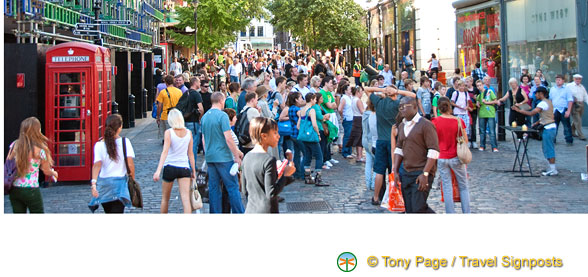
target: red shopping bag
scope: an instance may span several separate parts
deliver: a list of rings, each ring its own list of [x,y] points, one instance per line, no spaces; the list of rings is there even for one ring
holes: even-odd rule
[[[395,186],[394,179],[394,173],[390,173],[388,177],[389,181],[389,191],[388,210],[392,212],[405,212],[405,205],[400,186]]]
[[[459,189],[457,180],[454,171],[450,169],[451,172],[453,192],[453,201],[456,202],[461,202]],[[444,202],[443,189],[443,184],[441,180],[440,179],[441,193],[442,196],[441,201]]]

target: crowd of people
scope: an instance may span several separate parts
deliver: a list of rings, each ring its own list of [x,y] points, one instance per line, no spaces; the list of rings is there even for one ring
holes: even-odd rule
[[[581,125],[584,102],[588,104],[588,95],[581,83],[582,75],[576,74],[572,83],[564,84],[564,77],[559,75],[551,88],[539,70],[534,76],[526,75],[509,80],[510,90],[500,99],[491,84],[492,78],[478,66],[468,77],[454,76],[445,85],[436,79],[441,66],[433,54],[431,69],[416,82],[412,77],[413,72],[402,71],[397,81],[388,64],[379,65],[379,75],[365,84],[361,79],[362,66],[358,59],[353,66],[352,78],[346,76],[346,64],[343,55],[328,52],[321,55],[266,50],[235,53],[224,51],[211,55],[208,61],[194,64],[194,72],[184,69],[181,63],[174,61],[168,73],[156,70],[157,92],[154,114],[163,148],[153,179],[156,183],[162,178],[162,195],[160,211],[167,214],[172,184],[178,180],[184,213],[191,213],[190,186],[198,171],[206,169],[208,177],[210,213],[277,213],[283,198],[279,195],[285,186],[297,179],[320,187],[332,185],[326,172],[341,162],[333,158],[333,152],[339,151],[343,158],[365,164],[365,186],[373,192],[372,205],[380,205],[384,197],[388,174],[394,173],[393,183],[401,188],[407,213],[424,213],[433,212],[426,202],[437,174],[443,185],[446,213],[455,212],[451,182],[454,174],[459,190],[462,212],[470,213],[467,167],[457,157],[458,138],[463,135],[470,148],[485,152],[489,135],[491,152],[499,152],[496,137],[496,112],[498,106],[511,102],[511,110],[508,123],[541,130],[543,153],[550,166],[542,175],[553,176],[558,174],[555,164],[555,139],[559,125],[563,124],[566,143],[571,146],[574,137],[585,140]],[[123,212],[130,204],[128,191],[125,187],[126,175],[134,176],[134,152],[130,141],[121,139],[122,120],[119,115],[112,115],[106,119],[104,138],[95,145],[91,185],[92,200],[89,206],[93,211],[101,204],[107,213]],[[9,158],[16,157],[19,175],[10,199],[16,212],[43,212],[42,202],[34,174],[41,168],[48,176],[58,176],[51,168],[51,157],[46,138],[37,131],[38,120],[28,119],[22,123],[20,137],[11,147]],[[196,155],[202,151],[205,160],[200,167]],[[242,192],[247,198],[246,207],[242,201]],[[525,133],[518,139],[528,139]]]

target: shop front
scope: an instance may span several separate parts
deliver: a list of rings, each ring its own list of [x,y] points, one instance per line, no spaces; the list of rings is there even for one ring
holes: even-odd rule
[[[551,85],[555,80],[555,76],[559,74],[564,75],[566,82],[571,82],[571,76],[579,71],[579,60],[577,48],[576,11],[576,0],[559,0],[555,6],[554,1],[546,0],[518,0],[506,2],[506,8],[508,55],[508,77],[519,80],[524,71],[533,76],[540,69],[547,80]]]
[[[501,47],[500,43],[501,39],[500,22],[500,4],[495,1],[489,1],[479,5],[462,9],[457,11],[457,28],[456,32],[457,40],[457,65],[465,75],[469,76],[476,67],[476,63],[480,63],[481,67],[492,79],[492,86],[496,92],[500,93],[501,73],[500,67],[501,61]]]

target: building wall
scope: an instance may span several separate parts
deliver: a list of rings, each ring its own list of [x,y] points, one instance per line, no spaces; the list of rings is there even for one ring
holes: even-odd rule
[[[262,19],[261,20],[253,19],[251,22],[250,27],[246,28],[244,36],[243,36],[242,32],[237,32],[237,36],[239,41],[249,41],[254,49],[260,49],[273,48],[274,44],[274,34],[273,25],[270,24],[268,20]],[[263,36],[259,36],[258,31],[259,27],[263,27]],[[251,27],[255,28],[254,36],[251,36],[250,31]]]
[[[417,52],[416,63],[419,67],[414,70],[427,70],[429,65],[428,61],[433,53],[438,57],[444,71],[450,73],[454,71],[455,67],[455,51],[456,47],[455,36],[455,21],[454,10],[451,4],[454,0],[438,0],[434,1],[422,0],[415,0],[414,4],[416,11],[416,54]]]

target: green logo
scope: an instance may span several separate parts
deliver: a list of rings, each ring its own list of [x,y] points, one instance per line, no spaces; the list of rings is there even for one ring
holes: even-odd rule
[[[337,260],[337,264],[339,269],[344,272],[350,272],[354,270],[356,268],[357,262],[356,256],[353,253],[349,252],[343,252],[338,256]]]

